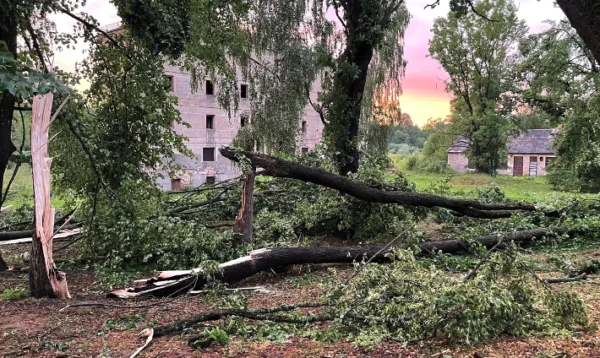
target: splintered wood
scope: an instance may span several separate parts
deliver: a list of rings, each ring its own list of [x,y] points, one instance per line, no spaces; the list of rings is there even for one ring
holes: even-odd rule
[[[50,93],[42,96],[38,95],[34,97],[32,112],[31,130],[32,166],[34,193],[34,222],[35,228],[32,243],[30,278],[31,295],[35,297],[48,297],[65,299],[70,298],[65,274],[57,270],[52,257],[53,245],[55,209],[51,207],[50,184],[50,168],[52,159],[48,157],[48,150],[49,132],[53,95]]]

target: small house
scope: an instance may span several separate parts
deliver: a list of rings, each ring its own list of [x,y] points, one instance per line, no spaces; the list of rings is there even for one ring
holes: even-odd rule
[[[519,176],[527,175],[534,176],[543,176],[547,174],[546,170],[546,166],[552,163],[556,158],[552,143],[558,129],[530,129],[509,137],[507,141],[508,156],[507,161],[507,165],[503,168],[497,170],[498,174],[506,175]],[[463,136],[459,136],[455,142],[448,149],[448,164],[450,168],[459,173],[464,173],[472,171],[469,167],[469,161],[466,153],[469,148],[470,144],[469,140]]]

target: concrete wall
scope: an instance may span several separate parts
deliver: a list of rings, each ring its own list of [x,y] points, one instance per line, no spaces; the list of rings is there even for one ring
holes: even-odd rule
[[[165,65],[165,75],[173,77],[173,94],[178,97],[178,109],[184,122],[188,123],[190,127],[177,124],[174,128],[176,132],[188,138],[187,145],[196,157],[191,159],[181,155],[176,156],[176,163],[185,169],[175,177],[183,179],[185,186],[196,186],[205,182],[207,176],[214,176],[217,182],[232,178],[240,174],[231,161],[221,156],[217,149],[223,146],[230,145],[240,126],[240,118],[243,113],[249,113],[250,109],[249,99],[239,99],[239,111],[230,119],[225,111],[220,108],[217,102],[218,86],[214,83],[214,95],[206,95],[203,83],[196,93],[192,93],[189,73],[181,71],[179,67]],[[305,111],[304,118],[297,124],[300,131],[301,121],[306,121],[306,131],[300,134],[296,140],[298,154],[304,148],[313,149],[320,140],[322,135],[323,125],[318,114],[309,104]],[[202,156],[203,148],[215,148],[215,161],[205,161]],[[171,190],[171,180],[166,172],[161,174],[165,177],[159,180],[159,184],[166,190]],[[214,115],[213,129],[206,129],[206,115]],[[320,84],[316,82],[311,92],[312,101],[316,101],[317,93],[320,89]],[[243,83],[241,75],[238,75],[238,83]]]
[[[463,153],[448,153],[448,163],[449,167],[458,173],[467,173],[468,163],[468,157]]]

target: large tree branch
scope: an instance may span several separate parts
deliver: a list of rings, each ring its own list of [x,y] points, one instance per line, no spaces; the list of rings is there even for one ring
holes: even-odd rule
[[[522,203],[483,203],[473,200],[457,199],[422,193],[399,191],[387,191],[374,188],[360,182],[316,168],[306,166],[264,155],[245,151],[239,151],[225,146],[219,150],[223,156],[233,161],[239,161],[238,154],[244,156],[250,160],[253,165],[265,169],[269,175],[280,177],[286,177],[300,180],[331,188],[365,201],[384,203],[393,203],[411,206],[432,207],[443,207],[471,217],[480,218],[506,218],[511,216],[515,210],[536,211],[535,206]]]
[[[304,264],[343,263],[352,263],[356,261],[380,262],[389,260],[388,253],[397,249],[414,248],[410,245],[386,246],[348,247],[311,247],[267,248],[253,251],[248,255],[219,265],[220,271],[214,275],[214,279],[226,283],[232,284],[274,267]],[[208,278],[202,274],[201,268],[192,270],[166,271],[160,273],[154,277],[145,281],[145,285],[133,288],[113,290],[108,296],[118,298],[134,298],[146,295],[167,296],[184,293],[193,288],[201,288],[208,282]],[[471,248],[473,243],[477,243],[488,249],[494,247],[499,241],[520,244],[525,244],[537,239],[552,235],[559,235],[568,232],[563,228],[541,228],[529,230],[520,231],[504,235],[490,235],[476,238],[471,241],[451,240],[430,241],[414,245],[421,256],[437,252],[451,253],[468,252]]]
[[[572,26],[583,40],[592,53],[597,62],[600,63],[600,6],[598,0],[555,0],[565,14]]]

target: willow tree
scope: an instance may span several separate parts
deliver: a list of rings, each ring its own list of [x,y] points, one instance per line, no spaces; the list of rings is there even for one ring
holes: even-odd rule
[[[239,0],[225,3],[217,1],[192,0],[167,7],[167,1],[137,6],[136,2],[116,1],[117,6],[126,26],[147,40],[148,46],[159,53],[171,55],[176,58],[183,54],[180,64],[192,73],[193,85],[197,86],[208,75],[220,86],[219,101],[232,115],[237,109],[236,73],[241,72],[243,78],[249,85],[251,109],[249,114],[255,139],[266,152],[294,152],[300,117],[309,102],[319,114],[324,124],[324,141],[339,172],[346,174],[358,170],[361,120],[370,121],[370,105],[375,96],[396,100],[400,89],[400,79],[405,63],[402,59],[402,38],[409,16],[402,0],[378,1],[374,0],[248,1]],[[145,18],[165,24],[162,31],[142,33]],[[179,25],[169,26],[167,21],[173,13],[186,13]],[[310,98],[311,88],[318,79],[322,88],[317,98]],[[180,42],[169,47],[159,46],[163,38],[175,39]],[[329,18],[327,12],[336,14]]]
[[[493,174],[505,157],[505,138],[501,137],[505,130],[506,120],[497,113],[500,106],[501,94],[511,90],[513,83],[510,72],[515,63],[516,42],[528,32],[525,22],[517,17],[517,9],[511,0],[484,0],[474,4],[474,10],[461,15],[451,11],[447,17],[436,19],[432,30],[433,36],[429,45],[429,53],[439,62],[449,75],[446,85],[447,91],[454,93],[453,106],[453,123],[469,141],[469,158],[477,170]]]

